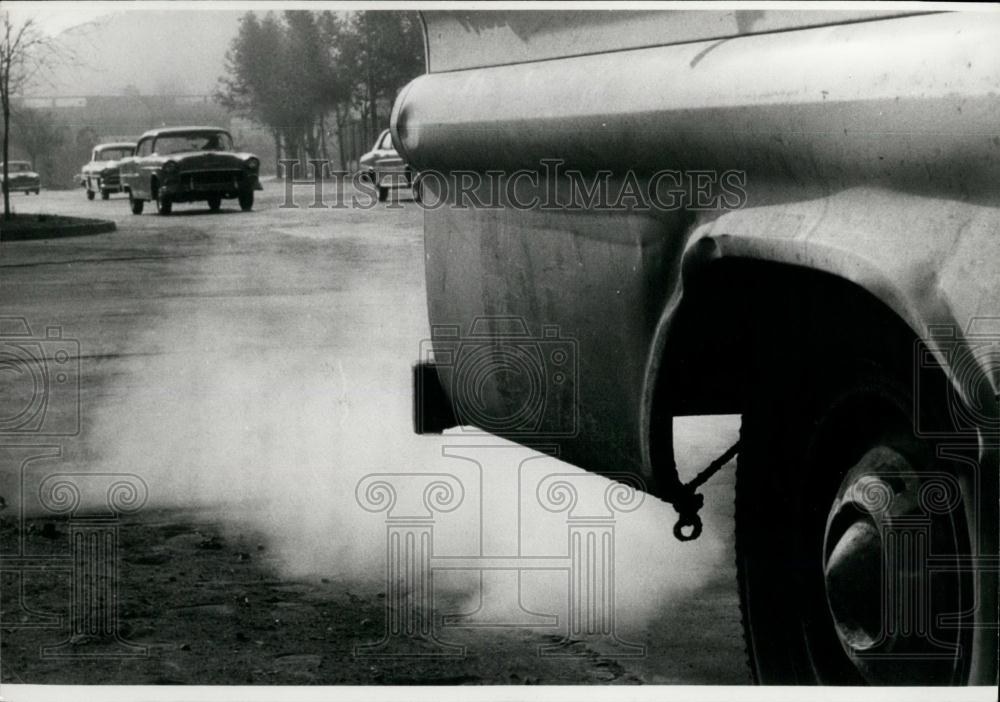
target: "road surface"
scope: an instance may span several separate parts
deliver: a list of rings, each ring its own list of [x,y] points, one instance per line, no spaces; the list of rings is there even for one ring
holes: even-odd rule
[[[411,434],[409,368],[428,334],[422,273],[421,211],[404,193],[399,207],[312,209],[310,187],[297,188],[298,209],[282,207],[282,184],[269,181],[250,214],[227,202],[218,214],[196,205],[179,205],[170,217],[131,214],[123,197],[87,202],[81,189],[12,197],[17,211],[101,217],[117,221],[117,232],[95,236],[0,244],[0,316],[26,319],[35,338],[50,329],[79,345],[79,385],[52,391],[41,433],[0,436],[3,568],[3,681],[80,683],[323,684],[350,683],[747,683],[732,553],[732,465],[706,486],[705,536],[689,545],[673,541],[673,509],[648,497],[634,511],[601,512],[606,481],[512,444],[459,431],[436,438]],[[103,514],[118,534],[113,559],[118,606],[107,605],[118,644],[73,629],[88,610],[69,595],[74,577],[69,537],[82,519]],[[691,475],[734,442],[739,426],[733,417],[677,420],[678,460]],[[575,583],[567,536],[581,513],[612,534],[613,568]],[[390,538],[406,531],[434,538],[426,557],[387,566]],[[83,487],[77,508],[57,515],[45,479],[64,473]],[[576,513],[543,502],[539,485],[560,475],[578,491]],[[129,510],[108,512],[104,495],[119,475],[139,494]],[[589,613],[614,622],[606,636],[569,636]],[[380,482],[392,484],[395,503],[378,502]],[[1,415],[8,420],[21,393],[11,392]],[[433,591],[423,591],[418,573],[432,573]],[[104,657],[100,666],[78,656],[93,650]],[[430,632],[424,637],[406,634],[406,622]],[[425,487],[441,484],[428,509]],[[423,597],[431,609],[406,609]],[[386,636],[398,621],[404,634]]]

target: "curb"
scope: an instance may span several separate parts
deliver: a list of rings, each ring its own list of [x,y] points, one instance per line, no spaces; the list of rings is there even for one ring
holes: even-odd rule
[[[93,220],[77,223],[68,223],[48,228],[35,228],[0,234],[0,241],[16,241],[59,238],[92,235],[113,232],[117,229],[115,222],[107,220]]]

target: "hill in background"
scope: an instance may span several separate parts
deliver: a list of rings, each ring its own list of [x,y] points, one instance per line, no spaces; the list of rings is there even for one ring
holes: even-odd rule
[[[219,77],[224,73],[225,54],[237,30],[242,11],[194,10],[126,10],[102,16],[82,26],[66,30],[59,35],[59,41],[74,60],[58,66],[37,81],[25,94],[39,96],[120,95],[135,90],[144,95],[210,94],[214,91]]]

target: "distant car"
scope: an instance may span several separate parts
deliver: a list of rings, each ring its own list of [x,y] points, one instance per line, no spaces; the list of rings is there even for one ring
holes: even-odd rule
[[[385,201],[388,195],[389,189],[395,187],[412,187],[414,183],[414,173],[401,157],[393,145],[390,130],[387,129],[381,133],[373,149],[361,156],[359,164],[362,175],[378,188],[378,201]],[[414,188],[414,197],[418,197],[418,190]]]
[[[10,191],[23,191],[26,195],[34,192],[36,195],[40,193],[40,177],[38,173],[32,170],[31,164],[26,161],[8,161],[8,167],[10,186]],[[8,184],[3,181],[3,174],[0,170],[0,182],[3,182],[3,190],[8,191]]]
[[[136,144],[132,142],[101,143],[93,149],[91,161],[82,168],[81,184],[86,190],[87,200],[93,200],[99,191],[103,200],[109,199],[111,193],[123,192],[120,176],[119,164],[121,160],[130,157],[134,154]]]
[[[206,201],[211,211],[219,210],[223,199],[236,198],[243,212],[253,208],[255,190],[262,190],[259,180],[259,159],[251,153],[235,152],[230,132],[216,127],[173,127],[151,130],[142,135],[136,145],[135,155],[120,164],[122,188],[128,193],[132,214],[141,214],[146,200],[154,201],[159,214],[170,215],[174,203]]]

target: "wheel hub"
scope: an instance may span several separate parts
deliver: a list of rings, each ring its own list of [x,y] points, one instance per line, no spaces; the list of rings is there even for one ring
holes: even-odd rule
[[[950,531],[940,520],[958,504],[941,498],[942,473],[929,474],[923,478],[901,451],[881,444],[870,449],[845,475],[828,514],[824,539],[823,575],[828,605],[837,637],[852,664],[871,683],[913,684],[924,676],[939,676],[951,663],[954,651],[936,637],[929,614],[933,603],[935,611],[952,611],[948,605],[952,598],[931,589],[926,558]]]
[[[850,524],[832,549],[824,570],[828,599],[839,637],[850,649],[860,651],[871,649],[878,639],[881,626],[880,593],[881,589],[882,543],[878,529],[870,520],[861,518]]]

